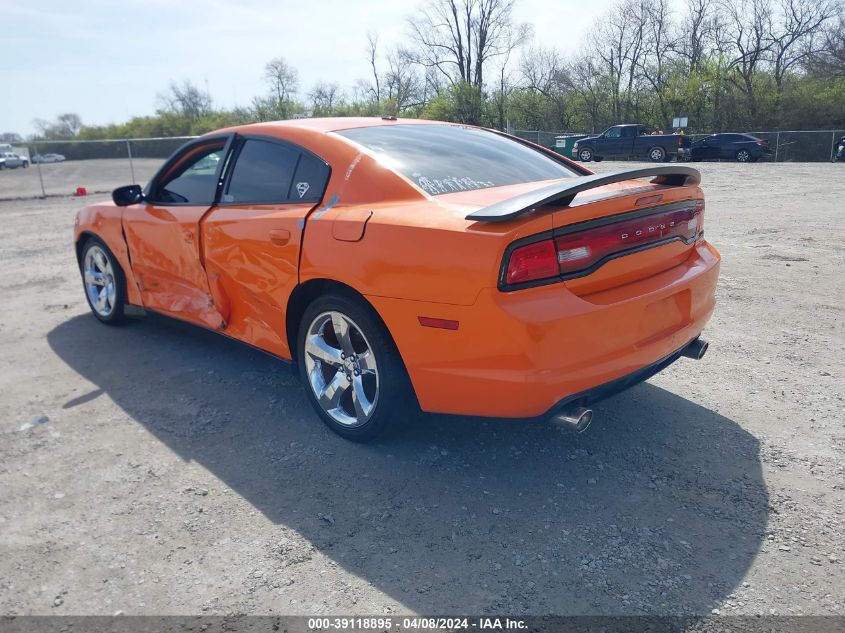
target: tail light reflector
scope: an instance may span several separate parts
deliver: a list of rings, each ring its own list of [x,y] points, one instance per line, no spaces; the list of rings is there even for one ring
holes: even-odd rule
[[[703,228],[704,200],[697,200],[687,206],[631,217],[581,230],[572,230],[563,234],[517,247],[510,254],[503,282],[504,287],[539,281],[559,279],[587,274],[611,258],[675,240],[691,243],[702,236]]]

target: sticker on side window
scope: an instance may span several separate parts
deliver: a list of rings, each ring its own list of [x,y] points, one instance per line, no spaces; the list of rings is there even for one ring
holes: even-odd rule
[[[300,198],[303,198],[306,193],[309,190],[310,186],[308,182],[300,182],[296,184],[296,188]]]

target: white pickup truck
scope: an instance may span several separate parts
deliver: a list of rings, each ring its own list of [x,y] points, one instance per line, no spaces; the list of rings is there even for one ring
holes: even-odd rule
[[[21,167],[26,168],[29,166],[29,159],[21,157],[17,154],[8,151],[0,153],[0,169],[13,168]]]

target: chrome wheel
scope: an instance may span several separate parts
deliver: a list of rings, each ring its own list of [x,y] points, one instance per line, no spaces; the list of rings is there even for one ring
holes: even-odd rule
[[[117,294],[114,271],[111,263],[103,248],[95,244],[88,248],[85,254],[83,265],[84,284],[89,302],[93,310],[102,317],[106,318],[110,316],[115,309]]]
[[[309,384],[322,410],[339,424],[349,428],[364,425],[372,416],[375,411],[379,393],[379,380],[377,364],[370,344],[357,324],[347,316],[337,311],[327,311],[316,316],[309,327],[304,342],[304,361]]]
[[[736,156],[738,162],[750,162],[751,158],[750,152],[746,150],[740,150]]]

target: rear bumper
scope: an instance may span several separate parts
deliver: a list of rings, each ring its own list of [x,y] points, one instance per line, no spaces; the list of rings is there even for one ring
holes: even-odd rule
[[[572,405],[585,406],[594,404],[637,385],[647,380],[667,367],[672,364],[682,356],[684,349],[691,343],[687,343],[666,357],[633,372],[609,382],[579,393],[568,396],[562,399],[541,417],[550,417]]]
[[[563,283],[506,293],[493,288],[483,289],[472,306],[460,306],[375,297],[368,297],[388,326],[403,358],[423,411],[496,417],[529,418],[540,416],[559,406],[610,393],[644,380],[676,359],[679,350],[700,334],[714,309],[720,255],[702,240],[679,265],[620,287],[579,296]],[[457,331],[419,326],[419,315],[459,321]]]

